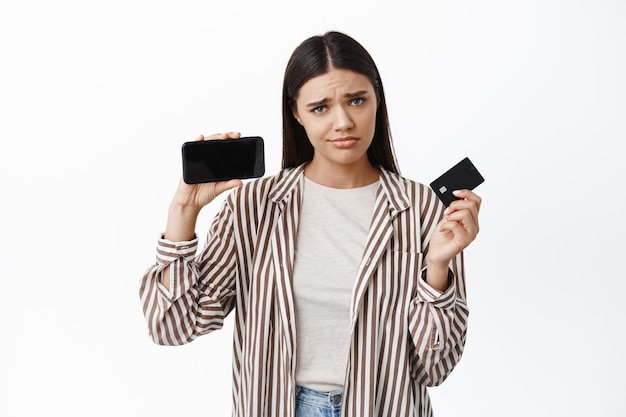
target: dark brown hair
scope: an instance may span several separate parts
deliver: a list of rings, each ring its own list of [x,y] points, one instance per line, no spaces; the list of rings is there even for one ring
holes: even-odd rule
[[[376,125],[373,140],[367,152],[370,163],[375,166],[380,166],[392,172],[399,173],[392,143],[385,97],[382,82],[377,68],[372,58],[362,45],[348,35],[338,32],[330,31],[322,35],[312,36],[301,43],[293,52],[288,62],[284,75],[282,104],[283,118],[283,153],[282,164],[283,168],[290,168],[312,160],[314,150],[308,139],[304,128],[298,123],[293,114],[299,91],[303,84],[313,77],[327,73],[332,68],[350,70],[364,75],[369,78],[376,92],[378,103],[376,118]]]

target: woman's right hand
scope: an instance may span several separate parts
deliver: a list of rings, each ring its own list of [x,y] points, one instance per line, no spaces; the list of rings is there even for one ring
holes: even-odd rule
[[[166,228],[163,237],[169,240],[177,242],[191,240],[195,234],[195,227],[198,214],[203,207],[208,204],[220,194],[225,191],[242,185],[242,181],[238,179],[226,181],[195,184],[187,184],[181,179],[173,199],[170,204]],[[223,134],[215,134],[205,137],[201,135],[197,140],[222,140],[235,139],[240,137],[239,132],[230,132]],[[163,279],[164,285],[169,286],[169,273],[165,273]]]
[[[242,185],[242,180],[236,179],[225,181],[213,182],[197,184],[187,184],[181,179],[172,203],[184,208],[199,212],[204,206],[208,204],[220,194],[228,190]],[[240,138],[240,132],[230,132],[228,133],[220,133],[211,135],[207,137],[202,135],[197,138],[196,141],[213,140],[224,140]]]

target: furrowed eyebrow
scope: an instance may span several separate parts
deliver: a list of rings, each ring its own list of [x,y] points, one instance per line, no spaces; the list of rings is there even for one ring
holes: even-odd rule
[[[321,106],[325,104],[328,100],[329,99],[325,98],[324,99],[314,102],[308,103],[306,106],[306,107],[311,108],[316,108]]]
[[[345,97],[348,98],[354,98],[362,96],[367,94],[367,90],[361,90],[353,93],[349,93],[345,94]]]
[[[314,108],[319,107],[323,105],[329,101],[329,98],[325,98],[318,101],[312,102],[307,104],[306,107],[310,108]],[[366,90],[361,90],[356,92],[350,93],[346,93],[344,96],[347,98],[354,98],[362,96],[367,94],[369,92]]]

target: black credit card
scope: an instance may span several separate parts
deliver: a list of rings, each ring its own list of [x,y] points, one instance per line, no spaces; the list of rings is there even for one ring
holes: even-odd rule
[[[446,207],[453,201],[459,199],[451,193],[456,190],[465,189],[473,190],[485,180],[478,171],[472,162],[466,157],[432,182],[430,186]]]

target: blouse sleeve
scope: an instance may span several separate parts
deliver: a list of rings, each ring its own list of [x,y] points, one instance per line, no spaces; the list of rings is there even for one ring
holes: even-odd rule
[[[469,311],[466,300],[464,261],[464,255],[462,251],[449,263],[449,280],[450,284],[446,290],[442,292],[430,286],[420,277],[425,276],[426,265],[421,269],[416,291],[410,304],[408,322],[411,335],[416,348],[417,356],[413,370],[414,376],[422,385],[433,386],[441,384],[450,374],[461,358],[465,344]],[[430,198],[425,198],[422,208],[423,219],[421,232],[422,248],[424,248],[422,259],[426,260],[429,239],[437,224],[443,215],[443,206],[429,189]]]
[[[441,384],[450,374],[460,359],[465,345],[469,311],[467,306],[463,289],[462,253],[451,263],[450,272],[451,284],[445,292],[438,291],[427,284],[424,279],[419,279],[416,297],[411,302],[409,317],[409,328],[418,353],[416,377],[421,384],[429,386],[435,386]]]
[[[172,242],[161,237],[157,243],[156,263],[146,270],[140,281],[139,294],[150,337],[156,343],[162,345],[181,345],[192,341],[199,336],[221,328],[225,317],[232,311],[235,303],[235,273],[236,256],[232,233],[233,214],[227,200],[214,219],[208,232],[206,246],[197,256],[198,238],[183,242]],[[170,290],[166,289],[160,282],[163,271],[168,265],[170,273]]]

